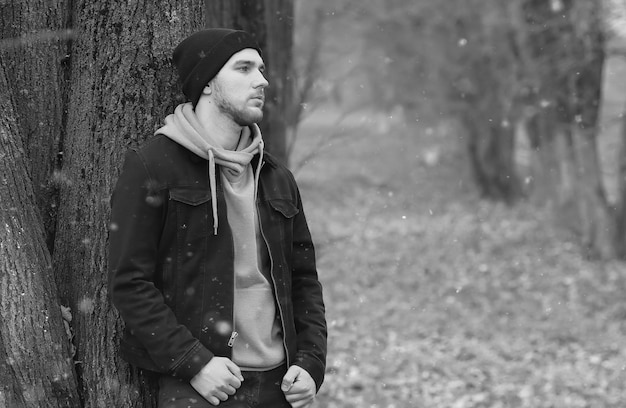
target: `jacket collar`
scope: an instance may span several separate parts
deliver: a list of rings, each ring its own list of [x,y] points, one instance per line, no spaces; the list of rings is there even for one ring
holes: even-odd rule
[[[274,168],[278,167],[280,163],[278,159],[274,156],[266,151],[264,151],[263,156],[263,163],[268,165]],[[259,158],[260,154],[256,154],[253,158],[251,162],[252,165],[256,167],[258,163]]]
[[[280,165],[280,161],[274,156],[268,152],[264,150],[263,159],[264,163],[274,168],[278,167]],[[188,150],[187,149],[187,153],[191,161],[195,163],[205,162],[208,161],[203,158]],[[257,154],[252,158],[251,164],[256,167],[260,156],[261,155]]]

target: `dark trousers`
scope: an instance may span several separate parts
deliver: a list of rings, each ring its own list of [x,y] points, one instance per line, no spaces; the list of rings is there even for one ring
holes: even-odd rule
[[[244,380],[235,395],[229,396],[227,401],[220,402],[218,407],[235,408],[291,408],[291,405],[287,402],[281,388],[282,379],[286,372],[286,365],[272,370],[261,372],[252,371],[242,372]],[[159,378],[159,397],[158,408],[212,408],[215,407],[197,393],[187,381],[164,375]]]

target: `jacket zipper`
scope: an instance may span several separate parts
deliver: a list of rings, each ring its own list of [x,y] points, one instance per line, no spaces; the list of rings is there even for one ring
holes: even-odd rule
[[[288,350],[286,342],[286,336],[287,332],[285,326],[284,319],[284,315],[277,293],[277,286],[276,281],[274,277],[273,271],[274,267],[274,262],[270,248],[267,240],[263,231],[262,223],[261,214],[259,207],[259,201],[257,196],[255,202],[259,227],[259,230],[269,256],[270,264],[270,276],[272,281],[273,287],[273,292],[276,303],[278,308],[283,335],[282,342],[285,353],[286,362],[288,368],[290,365],[290,359]],[[262,161],[260,172],[264,164]]]
[[[279,300],[277,294],[277,286],[276,281],[272,272],[273,271],[274,263],[270,249],[265,236],[262,229],[260,217],[259,213],[259,229],[268,253],[270,261],[270,275],[273,285],[273,289],[274,296],[279,313],[281,323],[281,327],[283,332],[283,337],[282,341],[287,363],[287,367],[290,367],[289,355],[286,343],[286,330],[284,320],[284,316],[282,308]],[[257,203],[257,212],[259,209]]]
[[[234,326],[235,324],[233,318],[233,331],[230,337],[228,342],[228,346],[232,348],[234,344],[235,340],[238,336],[238,332],[236,331]]]
[[[239,334],[236,330],[235,311],[236,304],[235,300],[236,290],[236,280],[234,268],[233,269],[233,284],[232,288],[233,300],[233,310],[231,319],[232,323],[232,331],[227,344],[228,347],[233,348],[235,341]],[[234,255],[234,241],[231,233],[231,250]],[[216,187],[217,189],[217,182]],[[207,170],[208,173],[208,167]],[[231,357],[232,359],[232,354]]]
[[[232,288],[233,300],[232,325],[232,332],[227,344],[229,348],[233,348],[235,341],[239,334],[236,330],[236,308],[235,310],[237,304],[236,299],[236,272],[233,266],[233,284]],[[231,248],[233,255],[233,263],[234,261],[234,238],[232,235],[232,229],[231,231]]]
[[[272,272],[273,271],[274,263],[270,249],[262,227],[262,223],[258,201],[258,197],[255,197],[255,203],[260,233],[268,253],[270,261],[270,275],[273,285],[273,292],[275,301],[278,308],[283,334],[282,342],[288,368],[290,365],[290,359],[285,337],[286,335],[286,330],[284,322],[284,314],[280,302],[276,293],[277,291],[277,286],[276,281]],[[233,329],[227,345],[232,348],[236,339],[239,334],[236,330],[235,313],[236,302],[235,301],[236,290],[235,286],[236,278],[237,277],[233,276],[233,320],[232,318]],[[231,243],[234,252],[234,245],[231,238]],[[261,170],[264,164],[263,161],[261,164]]]

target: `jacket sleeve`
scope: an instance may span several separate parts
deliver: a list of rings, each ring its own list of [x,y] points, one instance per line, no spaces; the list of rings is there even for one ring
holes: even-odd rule
[[[113,303],[119,312],[129,331],[146,349],[157,370],[190,380],[214,355],[202,345],[185,326],[179,324],[171,309],[166,304],[162,293],[155,285],[155,277],[158,261],[158,248],[167,205],[166,190],[150,175],[144,162],[138,152],[131,150],[126,155],[124,166],[117,183],[111,201],[111,221],[109,227],[109,292]]]
[[[296,187],[297,200],[299,213],[294,218],[292,265],[292,299],[294,311],[294,319],[296,328],[298,349],[294,363],[309,372],[316,383],[317,391],[321,386],[325,375],[327,347],[327,329],[322,289],[317,273],[314,247],[303,209],[300,194]]]

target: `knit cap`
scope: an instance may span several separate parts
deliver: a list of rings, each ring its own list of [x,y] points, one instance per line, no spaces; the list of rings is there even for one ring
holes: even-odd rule
[[[261,49],[251,35],[244,31],[221,28],[216,28],[199,31],[184,39],[175,49],[173,53],[173,61],[177,68],[182,86],[183,93],[192,102],[194,109],[204,88],[234,54],[244,49],[249,48],[256,49],[261,55]]]

